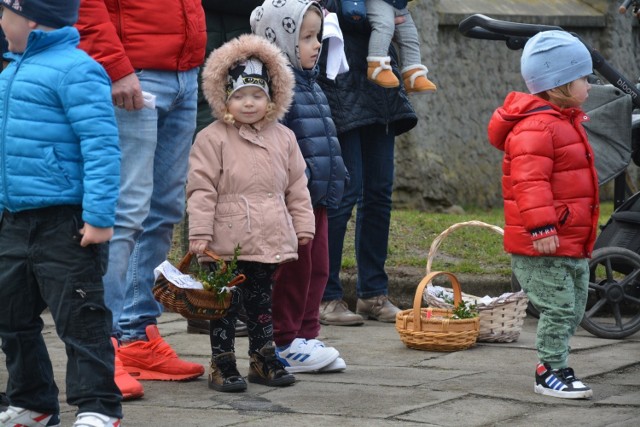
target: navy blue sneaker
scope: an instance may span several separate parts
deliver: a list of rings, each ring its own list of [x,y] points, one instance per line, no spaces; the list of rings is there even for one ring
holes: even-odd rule
[[[591,398],[593,393],[590,387],[586,386],[582,381],[575,377],[573,369],[569,367],[555,370],[551,369],[548,364],[539,363],[536,368],[535,383],[535,393],[561,398],[572,399],[586,399]]]

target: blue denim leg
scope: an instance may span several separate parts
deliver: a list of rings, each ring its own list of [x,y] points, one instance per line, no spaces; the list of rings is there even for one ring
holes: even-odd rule
[[[357,205],[355,235],[355,248],[358,275],[356,289],[356,293],[359,298],[367,298],[388,294],[388,278],[384,268],[386,262],[391,209],[391,198],[393,186],[394,162],[393,158],[395,138],[393,128],[381,125],[371,125],[339,135],[343,158],[350,175],[350,182],[338,209],[328,209],[330,273],[323,300],[342,299],[343,291],[339,277],[346,226],[351,216],[353,207]]]
[[[142,231],[136,241],[128,264],[125,303],[119,321],[123,340],[133,340],[145,337],[145,327],[156,322],[162,311],[161,305],[155,300],[151,291],[154,284],[153,269],[165,260],[170,249],[174,225],[180,222],[184,214],[185,190],[189,153],[196,125],[197,101],[197,82],[198,70],[194,69],[186,72],[176,72],[144,71],[141,80],[143,89],[156,95],[157,126],[155,147],[152,158],[153,168],[145,172],[153,178],[148,204],[148,213],[142,224]]]

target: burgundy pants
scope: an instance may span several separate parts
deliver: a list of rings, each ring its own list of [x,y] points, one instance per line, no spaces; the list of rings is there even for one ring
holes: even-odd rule
[[[328,232],[327,213],[324,207],[314,208],[316,228],[315,237],[311,242],[303,246],[299,246],[298,253],[298,260],[280,265],[276,272],[272,295],[272,309],[274,333],[274,341],[277,346],[285,346],[289,344],[296,338],[312,339],[317,337],[320,331],[319,314],[319,308],[327,281],[329,268],[328,251]]]

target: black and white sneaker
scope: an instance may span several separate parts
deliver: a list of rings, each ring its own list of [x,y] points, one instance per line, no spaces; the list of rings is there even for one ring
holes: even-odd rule
[[[573,369],[569,367],[555,370],[552,370],[547,364],[539,363],[536,368],[535,393],[561,398],[572,399],[586,399],[591,398],[593,393],[590,387],[586,386],[582,381],[575,377]]]

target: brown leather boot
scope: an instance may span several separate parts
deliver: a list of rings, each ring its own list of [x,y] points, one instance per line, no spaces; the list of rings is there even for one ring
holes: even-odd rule
[[[366,318],[383,322],[391,323],[396,321],[396,314],[401,310],[391,303],[386,295],[381,295],[366,299],[357,299],[356,313]]]
[[[320,308],[320,323],[324,325],[349,326],[358,326],[364,323],[363,317],[350,311],[346,302],[342,300],[333,300],[329,301],[322,301]]]
[[[234,392],[245,391],[247,387],[247,384],[244,379],[239,373],[237,369],[235,356],[233,352],[225,352],[212,357],[210,364],[210,370],[208,378],[208,386],[212,389],[223,392]]]
[[[384,88],[393,88],[399,86],[399,81],[393,72],[390,63],[390,57],[367,57],[368,65],[367,76],[370,81]]]
[[[406,92],[410,93],[432,91],[437,91],[436,85],[427,78],[427,68],[423,65],[419,64],[406,67],[402,70],[402,77]]]
[[[275,387],[291,385],[295,382],[295,376],[287,372],[283,364],[277,358],[275,352],[275,347],[267,345],[260,350],[259,353],[252,353],[250,357],[250,367],[248,377],[249,382]]]

